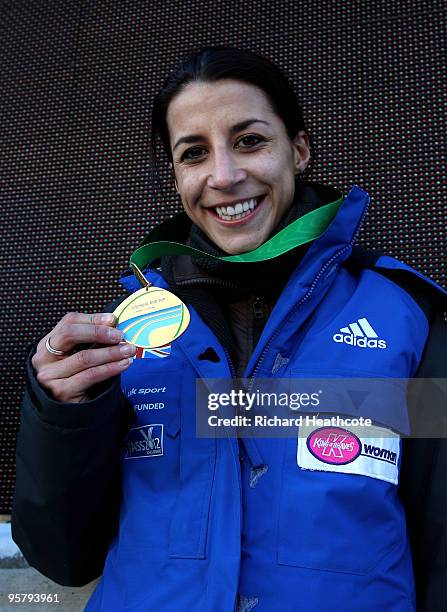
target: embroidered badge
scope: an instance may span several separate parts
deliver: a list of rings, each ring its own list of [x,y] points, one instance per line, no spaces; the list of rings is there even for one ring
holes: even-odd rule
[[[361,443],[358,437],[350,431],[336,427],[323,427],[312,432],[307,438],[307,448],[312,455],[322,462],[334,465],[344,465],[350,463],[356,459],[361,452]]]
[[[124,449],[124,459],[152,457],[163,455],[163,424],[150,424],[131,429],[126,437]]]
[[[400,436],[389,429],[377,426],[370,426],[366,435],[364,427],[361,435],[356,433],[356,428],[344,429],[336,427],[322,427],[302,426],[298,434],[297,461],[298,466],[303,469],[352,474],[367,476],[395,484],[398,484],[398,470],[400,450]]]

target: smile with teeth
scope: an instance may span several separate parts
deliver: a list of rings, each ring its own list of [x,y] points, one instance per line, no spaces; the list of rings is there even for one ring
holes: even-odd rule
[[[258,200],[254,198],[246,200],[237,203],[232,206],[222,207],[217,207],[214,209],[219,217],[224,220],[237,220],[243,218],[247,216],[255,209],[258,204]]]

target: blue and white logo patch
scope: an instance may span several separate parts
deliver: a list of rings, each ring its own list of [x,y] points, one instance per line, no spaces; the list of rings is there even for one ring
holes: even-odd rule
[[[130,430],[126,438],[124,446],[124,459],[152,457],[163,455],[163,424],[151,424],[133,428]]]

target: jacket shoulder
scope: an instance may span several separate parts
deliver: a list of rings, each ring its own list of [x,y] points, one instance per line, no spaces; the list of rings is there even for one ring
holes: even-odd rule
[[[353,248],[351,256],[345,262],[345,267],[352,271],[357,272],[368,267],[399,286],[412,297],[424,313],[430,324],[438,314],[447,311],[447,290],[428,277],[398,259],[384,254],[378,250],[370,250],[358,245]]]

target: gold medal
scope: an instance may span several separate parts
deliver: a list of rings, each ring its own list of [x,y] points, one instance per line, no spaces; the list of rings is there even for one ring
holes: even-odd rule
[[[174,294],[162,288],[151,286],[147,286],[137,291],[124,300],[115,310],[113,314],[117,317],[118,321],[116,327],[124,332],[124,339],[138,347],[150,349],[158,348],[168,345],[182,334],[188,326],[190,321],[190,314],[185,304]]]

